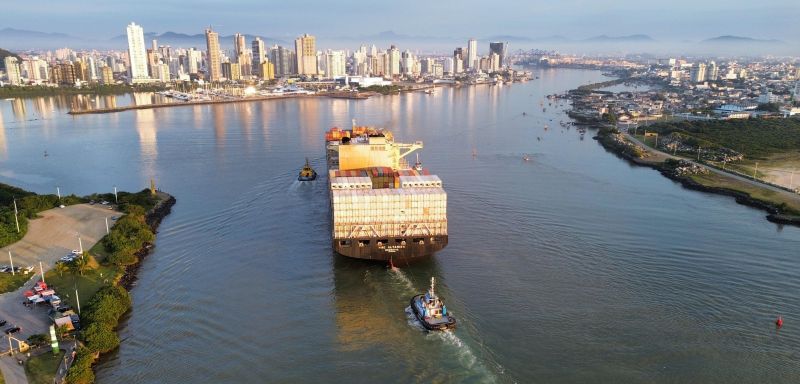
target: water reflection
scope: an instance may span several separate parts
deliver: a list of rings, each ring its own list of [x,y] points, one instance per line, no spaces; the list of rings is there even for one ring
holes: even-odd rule
[[[318,129],[323,123],[320,121],[319,110],[319,101],[315,98],[302,98],[298,100],[298,114],[300,126],[298,132],[300,136],[300,140],[306,150],[311,150],[316,149],[319,144]]]
[[[158,156],[157,141],[157,127],[155,115],[155,111],[151,109],[144,109],[140,110],[134,110],[134,118],[137,131],[139,136],[140,154],[140,160],[142,164],[142,176],[146,179],[155,177],[155,167]]]
[[[25,99],[20,98],[16,98],[11,101],[12,105],[12,111],[14,116],[17,121],[22,121],[26,120],[26,110]]]
[[[214,130],[215,138],[217,146],[221,148],[225,146],[225,138],[226,134],[225,121],[225,114],[224,105],[220,104],[211,104],[212,114],[212,118],[214,125]]]

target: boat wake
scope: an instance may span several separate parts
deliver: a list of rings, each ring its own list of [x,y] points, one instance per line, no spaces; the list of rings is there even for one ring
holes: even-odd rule
[[[456,355],[460,364],[469,371],[480,377],[480,382],[489,383],[493,383],[497,382],[496,376],[483,364],[473,352],[471,348],[451,330],[442,331],[428,332],[426,338],[432,340],[440,340],[457,351]],[[393,265],[390,269],[392,273],[393,278],[408,289],[409,293],[415,293],[416,291],[412,281],[403,271]],[[426,329],[413,312],[412,306],[408,306],[404,309],[408,325],[425,333]]]
[[[409,294],[414,294],[416,291],[413,283],[405,273],[402,270],[392,265],[390,269],[395,280],[407,289]]]

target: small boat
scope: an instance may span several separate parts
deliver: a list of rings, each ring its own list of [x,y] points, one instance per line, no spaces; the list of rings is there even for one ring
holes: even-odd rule
[[[434,94],[434,91],[431,89],[428,89],[424,90],[424,94],[425,93],[429,95]]]
[[[312,168],[310,166],[307,158],[306,157],[306,162],[304,167],[303,168],[300,172],[298,178],[299,181],[312,181],[316,179],[317,175],[316,171]]]
[[[410,305],[416,317],[427,330],[444,330],[456,328],[456,319],[448,315],[444,301],[435,294],[435,278],[431,277],[431,286],[427,293],[416,295],[410,300]]]
[[[528,160],[529,162],[530,158],[528,154],[524,154],[523,157],[523,161],[527,162]]]

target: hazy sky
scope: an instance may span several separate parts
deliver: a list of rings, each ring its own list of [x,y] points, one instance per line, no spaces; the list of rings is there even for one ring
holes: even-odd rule
[[[189,1],[169,0],[37,0],[19,1],[3,0],[0,29],[7,27],[48,32],[62,32],[81,37],[110,38],[124,33],[125,25],[132,20],[143,26],[146,32],[164,32],[201,33],[204,27],[210,24],[223,34],[241,32],[279,38],[288,38],[306,32],[325,38],[369,35],[388,30],[401,34],[421,36],[454,37],[509,35],[532,37],[559,35],[575,38],[583,38],[602,34],[612,35],[647,34],[659,40],[698,40],[726,34],[796,42],[800,36],[800,0],[727,1],[707,0],[669,0],[657,1],[635,0],[510,0],[498,1],[476,0],[416,0],[392,1],[314,0],[193,0]]]

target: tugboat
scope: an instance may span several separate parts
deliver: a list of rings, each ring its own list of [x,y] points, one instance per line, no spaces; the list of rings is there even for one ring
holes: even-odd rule
[[[446,307],[442,299],[437,296],[434,289],[435,282],[435,278],[431,277],[431,286],[428,292],[424,294],[415,295],[410,301],[410,305],[416,317],[427,330],[441,330],[454,329],[456,326],[456,319],[448,315]]]
[[[298,178],[299,181],[312,181],[316,179],[317,175],[316,171],[312,168],[310,166],[308,160],[308,158],[306,158],[306,162],[304,167],[303,168],[300,172]]]

